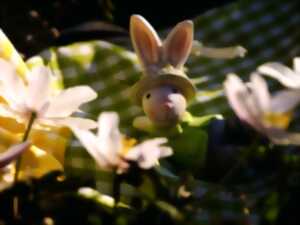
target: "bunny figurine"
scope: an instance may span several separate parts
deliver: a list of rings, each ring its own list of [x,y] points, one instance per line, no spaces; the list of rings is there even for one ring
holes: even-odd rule
[[[196,89],[195,87],[184,71],[184,65],[191,51],[193,43],[193,25],[192,21],[188,20],[178,23],[174,29],[169,33],[166,39],[162,42],[153,27],[141,16],[137,15],[132,15],[130,21],[130,33],[134,49],[142,66],[143,71],[143,75],[131,89],[132,98],[137,104],[142,106],[146,116],[137,117],[133,122],[133,126],[139,129],[147,131],[162,130],[176,127],[182,121],[187,114],[186,108],[188,104],[196,95]]]

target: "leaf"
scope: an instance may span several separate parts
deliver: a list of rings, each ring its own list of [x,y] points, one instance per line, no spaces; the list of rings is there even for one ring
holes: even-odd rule
[[[196,127],[201,127],[206,125],[213,119],[223,119],[223,116],[220,114],[211,114],[203,116],[193,116],[191,113],[187,112],[184,118],[184,122],[188,124],[189,126]]]
[[[184,216],[183,215],[177,208],[167,202],[163,201],[156,201],[155,204],[158,208],[167,213],[169,216],[178,221],[182,221]]]
[[[169,145],[173,148],[174,152],[172,159],[180,169],[195,170],[199,169],[204,165],[207,147],[208,137],[207,133],[203,130],[199,128],[193,127],[185,127],[181,133],[173,137],[169,138]]]
[[[110,197],[112,196],[105,195],[101,193],[94,189],[87,187],[83,187],[78,190],[78,195],[79,195],[88,199],[91,199],[105,207],[105,208],[112,211],[115,203],[114,198]],[[118,202],[118,207],[130,209],[130,206],[124,203],[120,202]]]

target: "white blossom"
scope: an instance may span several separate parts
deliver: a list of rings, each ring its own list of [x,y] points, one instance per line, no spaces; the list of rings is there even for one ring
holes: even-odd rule
[[[139,166],[144,169],[148,169],[156,165],[159,158],[170,156],[172,153],[171,147],[161,146],[167,142],[167,138],[156,138],[142,142],[143,143],[133,146],[135,144],[126,138],[120,131],[118,127],[119,125],[119,118],[117,113],[111,112],[104,112],[99,115],[98,124],[98,134],[96,135],[90,131],[74,127],[73,131],[76,136],[89,153],[95,160],[99,166],[101,168],[105,170],[114,170],[120,173],[125,172],[129,167],[128,161],[136,161]]]
[[[299,94],[297,91],[287,90],[280,91],[271,96],[268,90],[266,82],[259,74],[253,73],[250,78],[250,82],[246,84],[239,77],[234,74],[229,74],[224,84],[226,96],[227,96],[229,103],[239,118],[250,125],[258,131],[269,138],[273,142],[277,144],[300,144],[300,133],[290,133],[286,131],[292,117],[292,111],[293,109],[299,101]]]
[[[293,61],[293,69],[291,69],[280,63],[274,62],[272,62],[266,63],[258,67],[258,72],[259,72],[264,75],[277,79],[280,83],[288,88],[295,89],[300,89],[300,57],[296,57]]]
[[[21,123],[27,123],[34,112],[35,118],[35,125],[68,126],[75,126],[88,129],[95,128],[97,124],[93,121],[88,119],[73,117],[71,116],[74,112],[79,111],[79,107],[83,104],[95,99],[98,95],[88,86],[78,86],[59,91],[55,90],[51,87],[51,76],[53,76],[50,70],[44,66],[38,66],[33,68],[26,76],[26,81],[18,75],[14,66],[10,63],[1,59],[0,60],[0,96],[7,102],[2,102],[0,105],[0,116],[14,118]]]

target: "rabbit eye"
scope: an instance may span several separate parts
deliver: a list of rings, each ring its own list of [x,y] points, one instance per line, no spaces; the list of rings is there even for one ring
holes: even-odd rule
[[[147,100],[148,99],[152,96],[151,95],[149,92],[146,96]]]
[[[178,93],[178,90],[176,88],[172,88],[172,92],[174,93]]]

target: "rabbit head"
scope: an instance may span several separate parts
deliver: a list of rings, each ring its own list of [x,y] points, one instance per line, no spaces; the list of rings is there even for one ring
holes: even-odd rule
[[[181,120],[186,110],[187,103],[195,94],[195,88],[184,72],[183,67],[191,51],[193,39],[193,23],[188,20],[178,23],[172,31],[168,35],[166,39],[162,42],[158,35],[151,25],[141,16],[137,15],[132,15],[130,22],[130,33],[134,49],[142,66],[144,75],[133,88],[133,97],[137,99],[137,102],[143,106],[144,111],[150,120],[155,124],[161,126],[169,126],[174,125]]]

